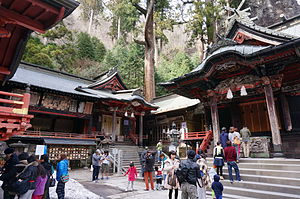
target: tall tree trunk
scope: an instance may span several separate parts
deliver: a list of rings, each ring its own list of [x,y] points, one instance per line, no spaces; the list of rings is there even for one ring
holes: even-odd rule
[[[147,0],[147,12],[145,26],[144,34],[145,40],[145,64],[144,68],[145,72],[145,80],[144,78],[145,84],[145,97],[147,101],[151,102],[155,96],[155,90],[154,69],[154,57],[155,49],[154,28],[154,18],[153,20],[154,4],[155,0]]]
[[[93,9],[91,9],[90,17],[88,29],[88,32],[90,35],[92,26],[93,21],[94,13]]]
[[[204,52],[204,42],[205,42],[203,38],[201,38],[197,40],[196,45],[197,50],[199,54],[198,53],[199,57],[199,61],[202,62],[205,57],[203,56],[205,55]]]

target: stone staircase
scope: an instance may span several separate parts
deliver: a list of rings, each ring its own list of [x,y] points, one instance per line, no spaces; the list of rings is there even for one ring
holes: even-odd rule
[[[240,171],[242,182],[235,182],[231,184],[228,179],[228,172],[226,164],[223,168],[223,172],[225,180],[221,181],[224,186],[224,198],[233,198],[246,199],[250,198],[257,199],[289,199],[300,198],[300,159],[262,159],[252,158],[244,159],[242,158],[238,164]],[[213,158],[207,158],[208,166],[211,167],[213,163]],[[235,180],[235,174],[233,170],[234,178]]]

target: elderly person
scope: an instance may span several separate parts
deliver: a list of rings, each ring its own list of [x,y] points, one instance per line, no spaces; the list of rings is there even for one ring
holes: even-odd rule
[[[176,160],[176,153],[175,151],[171,151],[169,157],[165,162],[164,172],[165,170],[167,174],[165,182],[165,188],[169,189],[169,199],[173,199],[172,198],[173,189],[175,192],[175,199],[179,198],[178,197],[178,190],[180,186],[177,178],[175,174],[175,171],[178,167],[179,169],[180,162],[177,158]]]
[[[92,181],[98,182],[96,181],[100,179],[98,178],[101,164],[100,162],[101,158],[101,152],[98,148],[92,156],[92,164],[93,168]]]

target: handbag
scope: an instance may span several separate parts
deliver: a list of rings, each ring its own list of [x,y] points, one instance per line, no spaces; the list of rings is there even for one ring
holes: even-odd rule
[[[56,180],[52,177],[54,176],[51,176],[49,182],[49,187],[54,187],[56,184]]]
[[[238,145],[242,143],[241,142],[240,139],[236,136],[234,138],[234,144]]]
[[[171,187],[175,187],[177,183],[176,182],[176,176],[172,171],[172,174],[168,174],[168,185],[173,186]]]
[[[63,183],[67,183],[69,180],[69,175],[63,175],[62,177],[61,175],[61,180]]]

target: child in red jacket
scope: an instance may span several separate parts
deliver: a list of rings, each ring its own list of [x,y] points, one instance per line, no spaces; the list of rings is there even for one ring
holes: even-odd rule
[[[133,182],[136,180],[137,176],[137,171],[136,167],[135,167],[133,162],[130,162],[130,166],[127,171],[124,175],[124,176],[128,175],[128,185],[126,189],[125,190],[125,191],[129,191],[129,190],[133,191]]]

